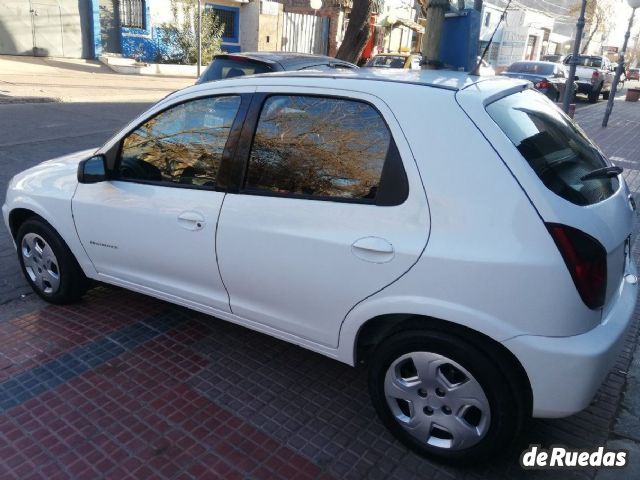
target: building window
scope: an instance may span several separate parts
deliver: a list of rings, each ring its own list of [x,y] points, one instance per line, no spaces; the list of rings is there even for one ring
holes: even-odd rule
[[[485,20],[484,23],[485,27],[489,27],[490,24],[491,14],[490,12],[487,12],[485,16]]]
[[[235,33],[236,12],[231,10],[224,9],[213,7],[213,11],[215,15],[224,26],[223,38],[233,38],[236,36]]]
[[[120,10],[121,26],[127,27],[145,29],[145,24],[144,20],[145,14],[145,4],[144,0],[120,0]]]

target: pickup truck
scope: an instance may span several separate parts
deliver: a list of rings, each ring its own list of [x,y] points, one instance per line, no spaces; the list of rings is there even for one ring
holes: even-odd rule
[[[606,57],[593,55],[578,55],[576,69],[575,78],[579,93],[587,94],[588,100],[592,103],[597,102],[601,94],[606,101],[609,97],[614,76],[613,67],[611,63]],[[565,65],[570,66],[573,55],[568,55],[564,61]]]

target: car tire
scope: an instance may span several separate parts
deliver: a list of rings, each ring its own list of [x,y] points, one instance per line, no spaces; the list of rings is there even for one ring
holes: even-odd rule
[[[601,92],[602,88],[601,84],[596,90],[592,90],[588,95],[588,101],[591,103],[596,103],[599,99]]]
[[[19,228],[16,235],[17,254],[23,274],[34,291],[42,298],[48,302],[56,304],[65,304],[72,303],[80,299],[89,287],[89,282],[73,255],[64,241],[51,225],[39,218],[32,218],[25,221]]]
[[[392,336],[379,345],[372,356],[369,371],[369,392],[375,409],[385,426],[405,445],[423,456],[452,464],[462,464],[485,460],[504,450],[517,436],[525,417],[525,403],[514,391],[513,384],[501,369],[501,365],[472,343],[462,338],[437,331],[411,330]]]
[[[608,100],[610,96],[611,91],[607,91],[602,93],[602,96],[604,100]]]

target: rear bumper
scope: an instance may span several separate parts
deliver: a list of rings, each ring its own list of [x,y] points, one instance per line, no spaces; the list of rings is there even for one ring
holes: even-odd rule
[[[577,83],[576,81],[577,87],[578,94],[579,93],[585,93],[587,94],[591,92],[593,88],[592,84],[589,82],[584,82],[578,81]]]
[[[502,343],[519,359],[529,378],[533,395],[533,417],[554,418],[569,416],[587,407],[617,358],[632,319],[638,292],[638,285],[633,285],[623,281],[615,304],[609,311],[600,325],[585,334],[568,337],[547,337],[526,335],[513,338]],[[627,269],[627,273],[638,274],[635,266],[632,262]]]

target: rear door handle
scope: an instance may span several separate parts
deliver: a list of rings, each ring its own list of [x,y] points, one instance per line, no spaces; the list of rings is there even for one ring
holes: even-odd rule
[[[203,216],[197,212],[191,211],[187,211],[182,213],[178,216],[178,224],[182,227],[188,230],[199,230],[203,228],[205,223],[205,220]]]
[[[385,263],[393,259],[395,252],[393,245],[385,239],[378,237],[365,237],[358,240],[352,244],[352,251],[354,255],[363,260],[375,263]]]

